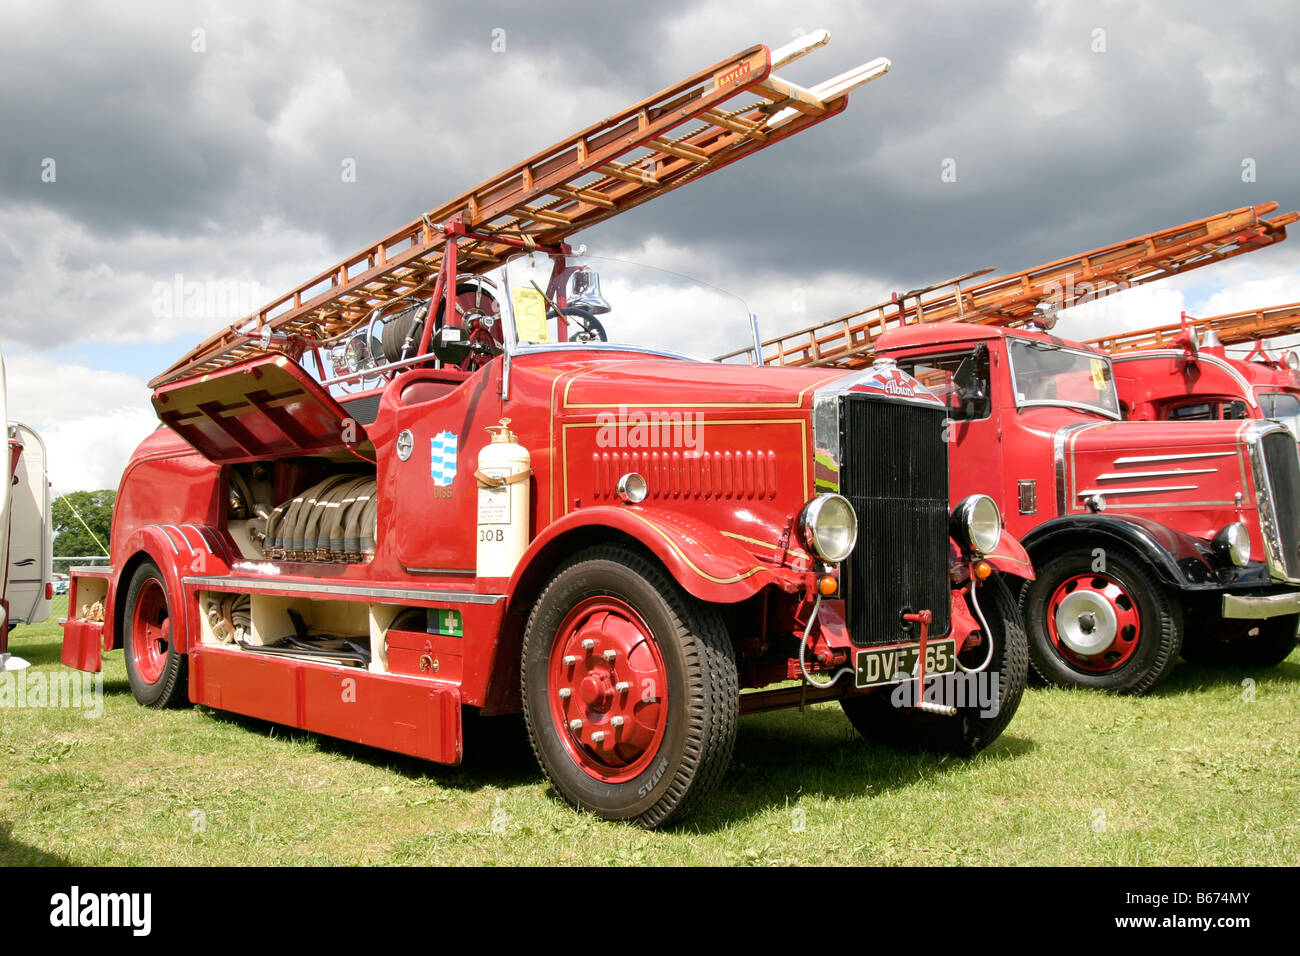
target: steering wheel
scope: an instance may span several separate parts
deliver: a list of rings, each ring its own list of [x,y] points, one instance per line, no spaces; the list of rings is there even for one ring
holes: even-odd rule
[[[461,361],[446,363],[467,371],[472,371],[484,365],[504,349],[499,302],[482,280],[458,283],[453,303],[466,341],[472,349]],[[386,362],[395,362],[412,356],[422,334],[427,306],[419,309],[413,308],[397,314],[384,325],[381,345]],[[433,337],[445,325],[446,300],[439,299],[434,316]]]
[[[570,319],[576,319],[580,330],[573,338],[574,341],[585,342],[599,341],[604,342],[608,341],[607,333],[602,324],[593,312],[584,307],[563,307],[558,312],[563,315],[565,322],[569,324]],[[559,317],[553,307],[547,311],[547,320]]]
[[[456,366],[465,371],[472,371],[486,364],[504,350],[504,339],[499,300],[488,290],[484,281],[458,284],[454,301],[454,307],[472,351]],[[435,332],[444,325],[445,302],[440,304],[435,317]]]

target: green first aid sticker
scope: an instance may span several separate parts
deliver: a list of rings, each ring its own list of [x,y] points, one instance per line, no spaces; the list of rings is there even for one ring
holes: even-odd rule
[[[461,612],[453,609],[435,609],[435,620],[434,633],[446,636],[463,637]]]

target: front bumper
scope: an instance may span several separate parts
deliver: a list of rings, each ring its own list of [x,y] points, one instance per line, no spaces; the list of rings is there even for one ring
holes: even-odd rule
[[[1262,596],[1225,594],[1222,599],[1222,617],[1226,619],[1263,619],[1292,614],[1300,613],[1300,590]]]

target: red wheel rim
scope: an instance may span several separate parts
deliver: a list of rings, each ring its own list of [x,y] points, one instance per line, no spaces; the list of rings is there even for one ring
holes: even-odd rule
[[[150,577],[143,586],[136,603],[132,623],[132,656],[136,671],[142,680],[149,684],[156,683],[162,674],[171,640],[170,623],[165,592],[160,582]]]
[[[644,619],[627,603],[612,596],[598,596],[581,601],[559,625],[548,664],[547,694],[550,712],[557,733],[568,755],[589,775],[605,783],[620,783],[634,778],[647,768],[658,751],[665,732],[668,712],[667,674],[661,654]]]
[[[1053,592],[1047,606],[1047,622],[1050,639],[1058,655],[1074,668],[1091,673],[1104,673],[1116,670],[1128,662],[1139,645],[1142,623],[1137,603],[1127,588],[1110,575],[1102,573],[1080,573],[1067,578]]]

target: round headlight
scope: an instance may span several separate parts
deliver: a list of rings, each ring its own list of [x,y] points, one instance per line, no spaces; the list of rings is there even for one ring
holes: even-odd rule
[[[1249,531],[1245,524],[1240,522],[1235,522],[1222,528],[1214,537],[1213,544],[1216,552],[1227,557],[1237,567],[1244,567],[1250,559],[1251,544]]]
[[[800,527],[804,542],[817,556],[829,563],[838,563],[846,559],[852,551],[857,538],[857,516],[850,502],[838,494],[825,493],[820,495],[806,503],[800,515]]]
[[[981,494],[967,496],[954,510],[951,517],[951,532],[953,536],[975,550],[984,553],[989,553],[997,546],[1001,535],[1001,519],[999,509],[991,497]]]
[[[625,503],[634,504],[644,501],[648,492],[648,486],[644,477],[640,473],[632,472],[623,475],[619,480],[616,489],[617,494]]]

